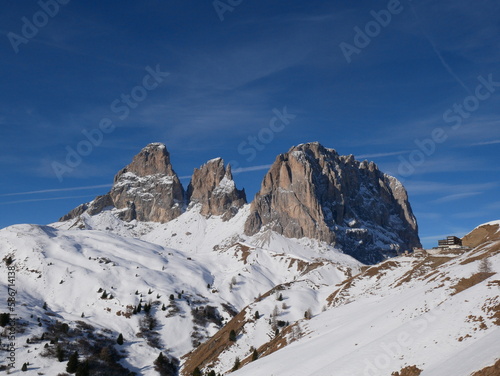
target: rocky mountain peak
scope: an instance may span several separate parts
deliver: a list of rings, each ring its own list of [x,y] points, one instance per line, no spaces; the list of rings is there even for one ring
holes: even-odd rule
[[[113,186],[109,194],[116,208],[124,210],[120,213],[122,219],[129,221],[135,219],[142,221],[167,222],[177,217],[182,213],[184,205],[184,190],[181,183],[170,162],[170,155],[163,143],[152,143],[143,148],[133,159],[131,163],[119,172],[115,177]]]
[[[171,176],[175,175],[175,173],[170,162],[170,155],[163,143],[151,143],[142,149],[133,159],[131,163],[119,172],[115,177],[115,182],[119,180],[120,176],[128,172],[133,173],[134,175],[142,177],[159,174]]]
[[[374,263],[401,250],[411,249],[420,245],[416,221],[413,215],[403,186],[394,178],[382,173],[373,162],[359,162],[352,156],[340,156],[335,150],[326,148],[315,142],[292,147],[287,153],[279,155],[264,178],[260,189],[251,205],[251,213],[245,224],[245,234],[250,235],[267,228],[291,238],[310,237],[335,245],[364,262]]]
[[[224,220],[230,219],[237,213],[238,209],[246,203],[246,196],[244,190],[237,189],[232,176],[230,164],[224,167],[224,162],[220,157],[209,161],[199,168],[194,170],[187,192],[187,198],[190,205],[201,204],[201,214],[207,216],[213,215],[222,216]]]

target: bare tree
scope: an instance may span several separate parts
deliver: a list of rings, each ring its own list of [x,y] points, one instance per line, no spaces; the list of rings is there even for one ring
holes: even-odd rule
[[[479,266],[479,272],[482,273],[492,273],[492,269],[490,260],[488,259],[490,258],[484,258],[480,261]]]

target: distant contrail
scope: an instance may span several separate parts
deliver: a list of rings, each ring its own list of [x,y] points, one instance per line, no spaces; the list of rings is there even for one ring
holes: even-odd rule
[[[426,31],[413,5],[410,1],[410,5],[413,13],[418,22],[420,23],[422,32],[431,45],[434,51],[438,57],[443,66],[452,77],[453,77],[470,95],[471,91],[460,78],[456,75],[451,67],[447,63],[444,59],[433,40],[432,40],[430,36]]]
[[[27,195],[44,193],[61,192],[70,191],[85,190],[99,188],[111,187],[113,185],[109,184],[104,184],[102,185],[85,186],[77,187],[64,188],[56,189],[48,189],[35,191],[21,192],[14,193],[0,194],[0,197],[10,196]]]
[[[112,186],[112,184],[104,184],[100,185],[84,186],[66,188],[50,189],[22,192],[0,194],[0,197],[15,196],[28,195],[48,193],[61,192],[75,191],[82,190],[87,190],[101,188],[108,188]],[[30,202],[51,200],[70,199],[75,198],[88,197],[88,195],[83,196],[58,197],[54,198],[45,198],[4,202],[0,203],[0,205],[5,204],[9,204],[26,202]],[[241,173],[262,170],[269,169],[272,165],[256,165],[258,166],[243,167],[235,169],[231,172],[236,173]],[[182,176],[178,179],[188,179],[192,177],[191,175],[187,176]]]
[[[0,205],[13,204],[31,202],[45,201],[56,200],[72,199],[79,198],[89,197],[89,195],[83,195],[81,196],[68,196],[49,198],[43,198],[33,199],[21,200],[4,202],[0,202]]]

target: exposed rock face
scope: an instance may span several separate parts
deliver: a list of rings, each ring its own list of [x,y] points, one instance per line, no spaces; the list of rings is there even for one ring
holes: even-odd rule
[[[167,222],[179,216],[182,212],[184,204],[184,191],[179,179],[172,167],[169,154],[164,144],[154,143],[147,146],[138,154],[134,157],[132,162],[118,173],[115,177],[113,186],[109,194],[116,208],[123,209],[122,218],[128,221],[135,219],[142,221]]]
[[[109,206],[122,209],[119,213],[120,218],[126,221],[130,221],[136,219],[140,221],[168,222],[181,214],[185,205],[183,188],[170,162],[170,156],[165,146],[160,143],[152,143],[143,148],[133,159],[129,165],[117,173],[111,190],[108,194],[98,197],[90,203],[81,205],[62,217],[59,221],[64,221],[77,217],[85,212],[91,215],[99,214],[104,208]]]
[[[417,224],[412,212],[405,189],[398,180],[380,172],[374,163],[356,161],[353,156],[340,156],[332,149],[325,148],[318,143],[310,143],[293,147],[287,153],[279,155],[264,178],[260,189],[251,205],[251,213],[245,224],[245,234],[250,235],[255,234],[263,228],[269,228],[285,236],[295,238],[307,237],[317,239],[339,247],[345,252],[366,263],[375,263],[387,256],[392,256],[401,250],[410,250],[416,246],[420,246]]]
[[[230,166],[224,167],[224,161],[220,158],[216,158],[203,165],[198,169],[195,169],[187,191],[187,198],[190,205],[201,204],[201,214],[207,216],[213,215],[220,216],[225,220],[231,219],[246,202],[246,196],[244,190],[238,190],[235,185],[232,175]]]
[[[72,219],[77,217],[86,212],[91,215],[99,214],[105,208],[114,206],[113,201],[109,193],[108,194],[96,197],[92,202],[83,204],[70,211],[69,213],[59,219],[59,221],[64,221]]]

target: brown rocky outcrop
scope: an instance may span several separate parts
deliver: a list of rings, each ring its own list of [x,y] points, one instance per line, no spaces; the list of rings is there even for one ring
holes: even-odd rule
[[[114,179],[114,183],[110,192],[103,196],[99,196],[92,202],[78,206],[60,219],[60,221],[66,221],[86,213],[93,215],[100,213],[105,207],[114,207],[120,210],[118,214],[122,220],[129,221],[136,219],[140,221],[167,222],[179,216],[183,211],[185,205],[184,190],[177,175],[174,171],[170,162],[170,156],[165,146],[160,143],[152,143],[143,148],[133,159],[130,164],[118,172]]]
[[[164,144],[154,143],[143,148],[134,158],[132,162],[118,173],[115,177],[113,186],[109,194],[116,208],[125,210],[121,213],[123,219],[129,221],[135,219],[140,221],[167,222],[177,217],[182,213],[184,205],[184,190],[177,175],[174,171],[170,162],[170,156]]]
[[[201,204],[200,211],[202,215],[209,216],[211,215],[220,216],[225,220],[231,219],[246,202],[246,196],[244,190],[238,190],[235,185],[232,175],[230,165],[224,168],[224,162],[220,157],[209,161],[198,169],[195,169],[187,191],[187,198],[190,205]]]
[[[310,237],[337,246],[362,261],[368,263],[378,262],[386,256],[394,255],[401,250],[410,250],[416,246],[420,246],[417,225],[408,200],[406,191],[398,180],[382,173],[373,162],[359,162],[352,156],[340,156],[332,149],[328,149],[317,143],[308,143],[291,148],[287,153],[279,155],[264,178],[260,189],[251,205],[251,213],[245,224],[245,233],[251,236],[265,227],[291,238]]]

